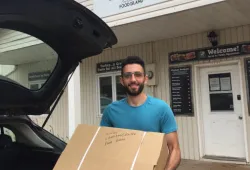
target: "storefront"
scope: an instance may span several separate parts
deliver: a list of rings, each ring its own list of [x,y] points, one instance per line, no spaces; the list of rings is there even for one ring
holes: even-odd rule
[[[219,159],[241,161],[246,161],[248,153],[248,147],[249,142],[248,138],[249,128],[248,124],[249,118],[248,110],[249,98],[248,83],[249,85],[250,57],[248,59],[250,42],[240,43],[230,44],[221,46],[190,50],[191,51],[170,53],[169,57],[170,69],[170,81],[172,85],[170,90],[171,102],[171,107],[176,115],[188,113],[192,116],[196,117],[200,147],[200,151],[203,158]],[[175,66],[179,63],[183,63],[183,65]]]
[[[79,80],[81,84],[78,89],[81,93],[78,101],[80,105],[75,105],[81,114],[75,114],[82,120],[78,123],[99,125],[103,109],[111,102],[124,97],[124,93],[118,80],[120,73],[120,61],[130,55],[137,55],[144,59],[148,73],[153,76],[145,88],[146,93],[166,101],[174,111],[179,128],[178,132],[183,159],[199,160],[204,159],[224,161],[236,161],[242,163],[249,163],[250,134],[249,94],[248,85],[249,80],[248,71],[249,46],[250,38],[249,11],[246,7],[249,1],[220,0],[182,1],[148,1],[149,4],[143,4],[144,1],[136,4],[131,0],[129,6],[119,8],[119,3],[129,1],[118,1],[112,4],[112,1],[88,0],[85,4],[109,25],[114,31],[118,38],[118,44],[111,49],[106,50],[101,54],[83,60],[79,69],[79,77],[75,76],[75,85]],[[215,44],[210,41],[208,35],[214,30],[218,36]]]
[[[207,159],[229,161],[235,161],[245,163],[249,160],[250,129],[249,124],[250,119],[249,114],[249,92],[248,87],[250,67],[250,33],[249,35],[250,25],[242,26],[217,30],[218,38],[218,46],[213,47],[208,38],[209,31],[175,38],[149,42],[106,50],[102,54],[83,60],[80,68],[81,78],[81,123],[98,125],[102,116],[102,112],[106,105],[113,101],[118,100],[124,96],[121,86],[118,81],[120,73],[120,64],[121,60],[130,55],[137,55],[144,59],[146,63],[147,72],[154,73],[144,91],[149,94],[162,99],[170,105],[174,112],[179,128],[179,136],[182,154],[182,158],[196,160]]]

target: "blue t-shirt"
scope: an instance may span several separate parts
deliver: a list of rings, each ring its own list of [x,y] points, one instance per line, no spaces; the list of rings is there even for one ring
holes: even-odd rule
[[[177,124],[173,113],[171,109],[167,103],[162,100],[153,97],[148,95],[146,101],[141,105],[137,107],[131,106],[128,104],[126,99],[119,100],[112,103],[105,108],[102,119],[99,126],[104,126],[120,128],[138,130],[150,132],[158,132],[167,134],[172,132],[177,131]]]

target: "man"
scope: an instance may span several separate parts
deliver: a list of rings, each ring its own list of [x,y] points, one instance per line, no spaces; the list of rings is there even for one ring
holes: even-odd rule
[[[100,125],[104,126],[121,128],[147,131],[165,133],[165,137],[168,142],[167,142],[169,150],[169,159],[166,165],[165,170],[175,170],[178,166],[181,160],[180,151],[177,132],[177,125],[172,111],[168,104],[162,100],[153,97],[148,95],[143,92],[144,86],[147,82],[148,78],[145,72],[145,67],[144,62],[140,58],[135,56],[131,56],[126,59],[122,64],[120,83],[124,86],[127,94],[127,98],[114,102],[105,108],[103,115]]]

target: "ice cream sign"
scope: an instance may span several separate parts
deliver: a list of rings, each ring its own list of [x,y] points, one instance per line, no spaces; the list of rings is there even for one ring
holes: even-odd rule
[[[180,51],[169,53],[169,63],[173,64],[176,63],[191,61],[205,60],[210,59],[222,58],[238,56],[242,56],[248,54],[250,54],[250,42],[243,42],[245,43],[230,44],[214,47],[203,48],[201,49],[197,49],[185,51]]]

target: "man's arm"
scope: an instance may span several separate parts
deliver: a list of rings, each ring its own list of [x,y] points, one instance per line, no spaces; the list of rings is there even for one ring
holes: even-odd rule
[[[181,154],[178,138],[177,132],[171,132],[173,133],[165,134],[165,139],[167,142],[167,143],[169,150],[169,155],[168,160],[166,164],[165,170],[176,170],[178,167],[181,161]]]
[[[161,132],[164,133],[165,133],[165,139],[167,142],[168,147],[169,151],[169,155],[168,160],[166,163],[166,165],[165,170],[176,170],[181,160],[181,155],[178,138],[177,129],[177,123],[175,119],[174,115],[171,108],[170,109],[169,105],[165,104],[163,108],[161,119]]]

